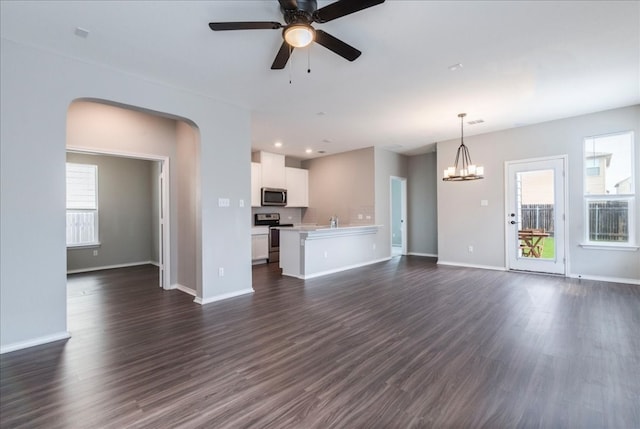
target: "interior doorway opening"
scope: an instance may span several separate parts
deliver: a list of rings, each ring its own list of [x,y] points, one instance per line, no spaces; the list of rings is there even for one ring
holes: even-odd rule
[[[391,234],[390,240],[391,244],[391,257],[398,256],[407,255],[407,232],[406,228],[407,222],[407,199],[406,178],[401,177],[391,176],[390,181],[390,186]]]

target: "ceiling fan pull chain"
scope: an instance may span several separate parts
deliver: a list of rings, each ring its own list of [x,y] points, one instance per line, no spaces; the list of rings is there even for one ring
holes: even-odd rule
[[[307,50],[308,54],[308,66],[307,73],[311,74],[310,63],[310,56],[311,46],[309,46]]]
[[[290,59],[288,62],[289,79],[289,83],[291,86],[292,82],[292,66],[293,58],[291,58],[291,55],[293,50],[291,46],[289,46],[289,55]]]

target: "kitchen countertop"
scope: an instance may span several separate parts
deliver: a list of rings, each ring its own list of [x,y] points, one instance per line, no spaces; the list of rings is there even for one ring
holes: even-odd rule
[[[267,226],[253,226],[251,229],[251,235],[258,235],[269,234],[269,227]]]

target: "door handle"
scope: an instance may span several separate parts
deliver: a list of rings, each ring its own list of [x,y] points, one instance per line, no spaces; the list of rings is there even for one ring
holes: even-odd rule
[[[510,220],[510,224],[513,224],[511,225],[516,224],[516,222],[512,220],[511,222]]]

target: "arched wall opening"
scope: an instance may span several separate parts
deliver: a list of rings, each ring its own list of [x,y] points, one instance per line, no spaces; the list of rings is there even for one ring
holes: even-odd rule
[[[199,168],[199,154],[200,136],[198,127],[190,120],[166,114],[104,100],[82,98],[74,100],[69,106],[67,113],[67,127],[66,146],[68,152],[105,155],[143,160],[156,161],[160,163],[166,176],[163,197],[167,221],[164,251],[164,266],[166,277],[162,285],[166,289],[178,288],[195,296],[202,275],[198,261],[201,256],[197,238],[200,233]],[[153,240],[162,240],[160,231]]]

